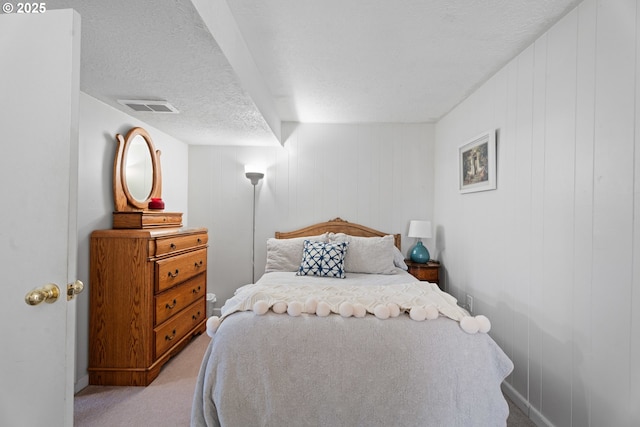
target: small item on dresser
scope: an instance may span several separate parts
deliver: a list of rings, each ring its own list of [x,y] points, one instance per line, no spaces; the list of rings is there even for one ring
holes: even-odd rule
[[[163,200],[160,198],[151,198],[151,199],[148,204],[148,208],[150,209],[157,210],[162,210],[165,208],[165,204]]]

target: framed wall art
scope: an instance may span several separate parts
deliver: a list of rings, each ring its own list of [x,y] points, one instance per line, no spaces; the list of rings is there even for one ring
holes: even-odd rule
[[[458,148],[459,166],[459,192],[464,193],[492,190],[496,189],[496,130],[489,130],[473,138]]]

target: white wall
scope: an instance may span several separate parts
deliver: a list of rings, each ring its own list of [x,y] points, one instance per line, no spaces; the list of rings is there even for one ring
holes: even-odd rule
[[[217,306],[221,306],[237,287],[251,282],[252,214],[253,189],[243,170],[245,164],[261,164],[267,168],[265,178],[256,186],[256,234],[255,279],[259,278],[264,270],[266,238],[273,237],[275,231],[287,231],[338,217],[384,231],[404,234],[403,250],[406,254],[414,242],[406,237],[409,219],[430,219],[433,211],[433,125],[374,124],[346,125],[284,123],[283,132],[287,137],[284,147],[261,148],[249,147],[189,146],[189,211],[191,224],[210,228],[208,290],[218,296]]]
[[[602,1],[586,0],[504,68],[436,125],[434,221],[438,229],[436,254],[444,263],[449,290],[459,298],[468,292],[475,297],[475,312],[489,315],[493,323],[492,335],[515,363],[515,372],[507,379],[509,392],[524,406],[531,405],[531,415],[536,421],[562,426],[640,425],[640,290],[640,156],[639,75],[638,2],[631,0]],[[489,128],[498,129],[498,190],[462,195],[457,190],[457,148],[469,138]]]
[[[76,392],[88,385],[88,350],[89,297],[91,286],[89,279],[89,240],[91,232],[97,229],[109,229],[112,225],[112,213],[114,208],[112,182],[113,162],[117,146],[115,135],[119,133],[124,135],[130,128],[138,126],[145,128],[152,138],[156,149],[162,150],[160,158],[163,177],[162,197],[166,204],[166,211],[183,212],[183,224],[188,225],[187,191],[188,187],[188,145],[81,92],[80,97],[79,140],[78,237],[78,278],[87,285],[84,292],[78,296],[77,305],[76,372]]]

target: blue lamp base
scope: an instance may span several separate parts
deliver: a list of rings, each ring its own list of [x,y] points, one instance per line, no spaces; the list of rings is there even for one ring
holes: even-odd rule
[[[421,264],[427,263],[430,259],[430,255],[428,250],[419,239],[416,244],[412,250],[410,256],[411,261],[418,263],[423,263]]]

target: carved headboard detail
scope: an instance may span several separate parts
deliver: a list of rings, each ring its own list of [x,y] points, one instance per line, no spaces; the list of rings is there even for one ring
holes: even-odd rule
[[[275,232],[275,238],[282,239],[311,236],[319,235],[326,232],[343,233],[354,236],[367,237],[381,237],[386,235],[393,234],[395,245],[398,249],[401,249],[401,234],[386,233],[358,224],[346,221],[338,217],[329,221],[315,224],[296,230],[288,232]]]

